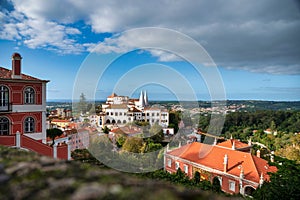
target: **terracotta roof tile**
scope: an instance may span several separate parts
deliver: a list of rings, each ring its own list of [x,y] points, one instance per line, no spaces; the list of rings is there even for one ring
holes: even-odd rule
[[[217,170],[222,171],[224,167],[223,164],[225,154],[229,155],[228,156],[228,169],[227,173],[232,175],[239,176],[242,168],[244,172],[245,179],[253,181],[258,183],[260,178],[261,173],[263,173],[265,181],[269,179],[267,172],[275,172],[277,171],[276,167],[270,167],[266,160],[262,159],[250,154],[250,153],[233,150],[229,148],[224,148],[217,145],[214,146],[196,142],[181,146],[183,147],[179,148],[171,151],[166,154],[188,160],[198,164]]]
[[[119,96],[115,93],[114,93],[111,95],[107,97],[110,98],[116,97]]]
[[[229,139],[229,140],[219,143],[216,145],[228,148],[232,148],[233,142],[235,143],[235,148],[237,149],[242,148],[249,147],[249,145],[238,140],[234,139]]]
[[[11,78],[12,74],[12,71],[8,69],[1,67],[0,68],[0,78],[3,79],[13,79]],[[41,81],[43,80],[30,76],[25,74],[21,74],[21,80],[32,80],[37,81]]]

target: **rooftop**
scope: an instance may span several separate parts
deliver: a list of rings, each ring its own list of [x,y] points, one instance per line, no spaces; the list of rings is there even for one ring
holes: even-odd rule
[[[276,167],[268,165],[267,161],[261,158],[255,156],[250,153],[233,150],[229,148],[222,148],[222,146],[214,145],[214,146],[201,143],[195,142],[183,146],[177,149],[171,151],[166,154],[168,155],[172,155],[210,168],[219,171],[223,171],[224,165],[223,163],[225,154],[228,156],[228,168],[227,173],[235,176],[239,176],[242,169],[244,170],[245,179],[259,183],[260,177],[262,173],[265,180],[269,180],[269,176],[266,172],[275,172],[277,171]]]
[[[12,76],[12,70],[7,69],[2,67],[0,67],[0,78],[3,79],[8,79],[17,80],[15,79],[13,79]],[[21,75],[21,79],[17,79],[19,80],[25,80],[40,81],[44,81],[46,80],[42,80],[28,75],[22,73]]]

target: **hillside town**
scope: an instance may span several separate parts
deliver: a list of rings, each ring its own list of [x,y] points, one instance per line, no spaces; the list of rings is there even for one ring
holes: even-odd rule
[[[270,174],[278,171],[277,167],[269,164],[274,162],[274,151],[264,153],[249,139],[247,143],[243,142],[239,138],[220,137],[204,132],[202,127],[195,127],[191,125],[183,117],[173,118],[183,110],[178,105],[169,109],[157,104],[153,105],[149,102],[147,91],[140,91],[140,98],[133,98],[112,93],[102,104],[100,108],[92,113],[86,110],[87,103],[83,99],[78,105],[77,115],[70,109],[63,108],[47,109],[46,94],[48,80],[42,80],[22,73],[22,56],[16,52],[12,56],[12,64],[11,69],[0,67],[0,144],[32,151],[58,159],[72,160],[71,153],[79,149],[88,149],[91,142],[90,137],[107,137],[114,147],[111,151],[121,153],[127,149],[136,153],[145,153],[154,150],[163,150],[163,170],[171,174],[176,173],[180,170],[189,178],[199,177],[199,181],[218,182],[221,190],[226,193],[250,196],[266,182],[270,182]],[[275,137],[279,134],[274,126],[264,130],[264,134]],[[176,146],[170,146],[166,144],[174,138],[180,139]],[[204,137],[213,137],[213,143],[207,144],[203,143]],[[202,108],[190,110],[193,115],[204,111]],[[256,141],[265,151],[268,147]],[[238,107],[229,107],[234,114]],[[205,112],[217,112],[213,109],[205,109]],[[253,135],[259,130],[253,130]],[[299,148],[295,143],[293,148]]]

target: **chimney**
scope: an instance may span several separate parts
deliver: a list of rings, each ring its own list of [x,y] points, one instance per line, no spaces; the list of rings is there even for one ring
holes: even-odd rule
[[[232,146],[232,150],[235,150],[235,141],[233,140]]]
[[[223,162],[224,166],[224,170],[222,170],[226,173],[228,169],[228,156],[229,155],[225,154],[224,159],[224,164]]]
[[[12,56],[12,77],[10,78],[20,79],[21,77],[21,62],[22,58],[20,54],[18,53],[14,53]]]
[[[213,145],[217,145],[217,138],[215,137]]]
[[[248,141],[248,145],[251,146],[252,144],[252,142],[251,137]]]
[[[256,156],[260,158],[260,150],[257,150],[256,155]]]
[[[274,151],[271,151],[270,161],[272,162],[276,161],[274,159]]]
[[[259,182],[260,188],[264,182],[264,179],[263,174],[262,172],[260,178]]]
[[[244,171],[242,166],[240,173],[240,179],[244,179]]]

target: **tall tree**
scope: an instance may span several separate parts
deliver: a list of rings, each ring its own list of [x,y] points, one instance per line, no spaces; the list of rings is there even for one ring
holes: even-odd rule
[[[81,93],[79,103],[78,101],[78,105],[77,107],[78,111],[84,114],[88,111],[87,108],[88,110],[88,105],[87,100],[84,93]]]
[[[55,142],[55,138],[58,136],[61,136],[63,132],[63,131],[57,128],[52,128],[54,129],[47,129],[46,134],[48,135],[46,136],[52,139],[52,143],[51,145],[53,146]]]

